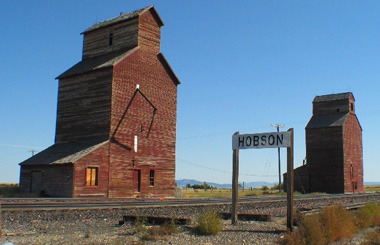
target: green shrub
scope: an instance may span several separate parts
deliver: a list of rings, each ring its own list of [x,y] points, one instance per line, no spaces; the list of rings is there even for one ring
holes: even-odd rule
[[[215,235],[219,233],[219,232],[223,230],[223,221],[220,216],[216,212],[210,211],[199,215],[196,221],[196,225],[195,229],[196,233],[197,233],[201,235]]]
[[[274,185],[269,189],[274,190],[278,190],[279,188],[279,184],[276,184]],[[284,189],[284,185],[285,184],[281,183],[281,188],[282,192]]]
[[[136,231],[138,233],[143,233],[147,232],[148,228],[146,226],[146,218],[138,217],[137,218],[134,225],[135,225]]]
[[[317,245],[328,244],[328,240],[323,225],[321,221],[321,217],[322,216],[318,215],[309,216],[302,216],[300,222],[300,232],[302,235],[306,244],[311,245]]]
[[[166,235],[171,235],[171,234],[179,232],[179,229],[175,223],[175,219],[173,217],[170,222],[164,224],[161,228],[163,234]]]
[[[135,222],[136,232],[139,236],[141,240],[146,241],[155,241],[159,240],[159,238],[163,236],[170,235],[179,231],[178,227],[176,226],[175,221],[174,219],[171,219],[171,221],[162,225],[163,226],[152,226],[150,227],[146,226],[146,220],[147,219],[138,217]]]

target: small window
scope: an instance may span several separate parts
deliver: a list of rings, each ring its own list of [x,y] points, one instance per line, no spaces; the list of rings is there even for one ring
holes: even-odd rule
[[[350,173],[351,181],[354,177],[354,169],[352,163],[350,166]]]
[[[97,186],[98,184],[98,168],[96,167],[87,167],[86,170],[86,186]]]
[[[351,102],[350,107],[351,112],[355,111],[354,110],[354,104],[352,103]]]
[[[110,32],[109,35],[109,45],[110,47],[113,43],[113,32]]]
[[[150,170],[150,174],[149,183],[150,186],[154,186],[154,180],[155,174],[155,170]]]

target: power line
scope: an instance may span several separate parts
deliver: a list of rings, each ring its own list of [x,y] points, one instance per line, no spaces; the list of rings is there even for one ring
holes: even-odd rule
[[[20,145],[4,144],[0,144],[0,146],[7,147],[21,148],[32,149],[42,149],[43,147],[28,146]]]
[[[199,164],[195,163],[182,159],[178,157],[177,156],[177,160],[179,160],[187,164],[199,167],[205,169],[207,169],[212,171],[225,173],[230,174],[232,174],[232,171],[223,170],[209,167]],[[259,177],[275,177],[278,175],[256,175],[250,174],[240,173],[238,174],[242,176]]]
[[[221,130],[223,131],[211,133],[213,132],[201,134],[194,134],[191,136],[189,136],[177,137],[177,141],[186,140],[196,139],[205,138],[215,137],[219,136],[232,135],[232,133],[230,133],[234,130]],[[244,131],[260,130],[268,127],[266,126],[268,125],[258,125],[260,126],[245,128],[239,131],[246,132]],[[290,121],[289,120],[288,125],[300,125],[300,124],[304,125],[306,121],[302,120],[298,120],[296,121]]]

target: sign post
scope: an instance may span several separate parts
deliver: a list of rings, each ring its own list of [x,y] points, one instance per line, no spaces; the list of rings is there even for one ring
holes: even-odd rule
[[[1,198],[0,200],[0,239],[2,236],[2,230],[3,228],[2,219],[1,204]]]
[[[238,214],[237,209],[238,209],[237,205],[238,201],[238,185],[239,165],[239,149],[234,149],[233,152],[233,167],[232,186],[232,202],[231,221],[232,225],[235,225],[237,222],[238,218]],[[233,135],[239,135],[239,132],[237,132]]]
[[[293,174],[294,156],[293,158],[294,150],[294,130],[292,128],[285,132],[273,132],[269,133],[247,134],[239,134],[239,132],[234,133],[232,137],[233,161],[232,191],[232,200],[231,221],[232,225],[236,224],[238,219],[238,213],[237,209],[238,203],[238,186],[239,164],[239,149],[254,149],[287,147],[287,169],[288,173],[287,188],[287,224],[288,230],[293,231],[293,194],[294,186],[293,188],[294,179]]]
[[[287,149],[287,227],[290,232],[294,231],[293,230],[293,213],[294,191],[294,170],[293,172],[294,164],[294,132],[293,128],[292,128],[287,131],[290,133],[290,141],[291,145]]]

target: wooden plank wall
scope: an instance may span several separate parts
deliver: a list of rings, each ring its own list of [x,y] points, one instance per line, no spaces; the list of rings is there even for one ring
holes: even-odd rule
[[[130,49],[138,45],[138,19],[136,18],[126,22],[122,22],[105,28],[101,28],[84,34],[84,41],[83,54],[82,52],[83,59],[87,59],[93,57],[110,53],[116,51],[121,50],[125,50]],[[113,38],[112,45],[109,45],[109,41],[110,33],[112,33]]]
[[[343,131],[342,127],[332,127],[328,128],[306,129],[306,143],[307,165],[313,165],[313,171],[309,173],[310,191],[314,193],[316,191],[334,193],[340,193],[344,192],[344,178],[343,173],[344,163],[343,140]]]
[[[30,193],[32,183],[32,171],[41,172],[42,176],[41,187],[41,191],[44,191],[45,195],[53,197],[73,197],[73,164],[60,164],[58,165],[22,166],[21,171],[20,188],[22,193]],[[40,195],[37,192],[36,195]]]
[[[107,69],[99,71],[81,76],[77,76],[61,80],[59,84],[58,103],[56,130],[56,136],[55,143],[77,141],[95,139],[108,139],[109,135],[111,98],[111,92],[112,70]]]
[[[354,103],[354,99],[352,97],[349,99],[345,99],[333,101],[323,102],[317,102],[313,103],[313,115],[336,114],[337,113],[347,113],[351,111],[350,108],[351,103]]]

